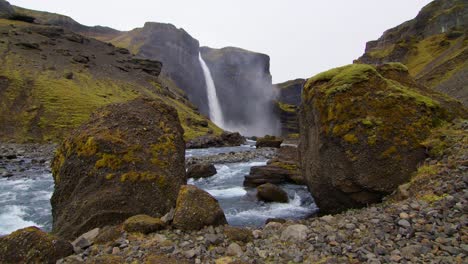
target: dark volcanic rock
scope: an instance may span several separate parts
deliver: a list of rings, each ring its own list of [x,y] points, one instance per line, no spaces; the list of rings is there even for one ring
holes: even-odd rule
[[[181,127],[175,109],[158,100],[136,99],[127,103],[114,104],[101,109],[94,114],[88,123],[82,126],[63,142],[57,151],[52,166],[55,183],[55,190],[51,200],[54,226],[53,231],[57,234],[66,238],[73,238],[93,228],[120,223],[132,215],[145,214],[152,216],[161,216],[168,212],[175,204],[179,188],[186,182],[184,164],[184,146]]]
[[[220,135],[205,135],[191,140],[186,143],[186,148],[189,149],[206,148],[213,147],[234,146],[238,146],[245,143],[245,138],[241,136],[238,132],[229,132],[225,131]]]
[[[266,183],[257,187],[257,198],[260,200],[267,202],[275,202],[286,203],[289,201],[287,193],[282,189],[276,185],[270,183]]]
[[[145,59],[136,59],[136,58],[129,61],[134,65],[133,68],[135,69],[139,69],[149,74],[157,77],[160,73],[162,68],[162,63],[158,61],[149,60]]]
[[[281,145],[283,141],[283,139],[273,136],[266,135],[266,136],[262,138],[258,138],[256,142],[256,147],[259,148],[265,147],[280,148]]]
[[[15,12],[13,8],[8,1],[0,0],[0,18],[4,19],[7,18],[7,19],[10,18],[15,15]]]
[[[284,183],[291,182],[291,176],[292,174],[290,170],[283,168],[275,166],[252,166],[249,175],[245,176],[243,186],[254,187],[267,183],[278,184]]]
[[[300,119],[301,126],[300,151],[302,173],[315,200],[322,212],[337,212],[348,208],[364,206],[381,200],[383,196],[392,192],[401,184],[409,180],[411,173],[415,171],[417,164],[425,159],[425,150],[420,146],[435,126],[460,114],[466,116],[461,104],[438,93],[417,84],[409,75],[404,65],[392,63],[376,67],[360,64],[350,65],[330,70],[309,79],[304,88]]]
[[[173,225],[177,228],[184,230],[198,230],[206,226],[214,226],[227,224],[227,222],[223,211],[219,205],[216,199],[206,192],[192,185],[183,185],[180,189],[175,210],[175,213],[173,221]]]
[[[192,178],[196,179],[201,178],[206,178],[214,175],[218,172],[213,164],[206,164],[202,163],[200,164],[194,164],[189,166],[187,170],[187,178]]]
[[[275,113],[279,117],[281,124],[281,135],[286,136],[293,134],[298,134],[299,130],[298,111],[301,100],[302,89],[305,82],[305,79],[297,79],[274,85],[278,89],[279,95],[275,104]]]
[[[35,227],[29,227],[18,230],[7,236],[0,238],[0,263],[54,263],[58,260],[73,254],[73,247],[69,242],[62,240],[57,237],[48,234]]]
[[[251,131],[247,131],[256,135],[263,133],[269,133],[274,134],[279,123],[274,114],[274,105],[275,93],[269,68],[270,66],[270,59],[267,55],[232,47],[228,47],[220,49],[214,49],[207,47],[202,47],[200,51],[210,70],[213,77],[224,118],[233,127],[252,127],[263,128],[263,130]],[[240,131],[245,134],[246,131]]]

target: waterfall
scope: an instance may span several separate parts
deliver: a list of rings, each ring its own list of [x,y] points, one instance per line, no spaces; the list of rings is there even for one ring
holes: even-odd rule
[[[219,101],[217,96],[216,89],[211,73],[208,67],[200,54],[199,55],[199,60],[204,74],[207,91],[209,110],[210,120],[220,127],[224,129],[224,122],[222,112]]]

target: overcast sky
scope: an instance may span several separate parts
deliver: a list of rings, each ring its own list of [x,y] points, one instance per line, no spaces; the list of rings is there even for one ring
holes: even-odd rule
[[[108,26],[121,30],[129,30],[136,27],[140,27],[147,21],[171,23],[184,29],[195,38],[199,40],[201,45],[217,48],[228,46],[234,46],[268,54],[271,59],[271,72],[275,83],[297,78],[307,78],[327,69],[351,63],[363,53],[367,41],[377,39],[385,30],[398,25],[416,16],[420,9],[431,1],[427,0],[278,0],[196,0],[163,0],[117,0],[109,1],[87,0],[9,0],[11,4],[31,9],[46,11],[68,15],[83,24]]]

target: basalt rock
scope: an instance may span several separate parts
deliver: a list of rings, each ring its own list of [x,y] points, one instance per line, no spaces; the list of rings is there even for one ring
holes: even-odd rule
[[[188,149],[205,148],[214,147],[237,146],[241,145],[241,144],[245,143],[245,138],[241,136],[238,132],[229,132],[225,131],[220,135],[206,135],[195,138],[191,140],[186,143],[186,148]]]
[[[259,148],[265,147],[280,148],[281,145],[283,141],[283,139],[273,136],[267,135],[266,136],[262,138],[258,138],[256,142],[256,147]]]
[[[213,164],[197,163],[199,164],[194,164],[189,166],[187,170],[187,178],[192,178],[196,179],[201,178],[206,178],[214,175],[218,172]]]
[[[8,18],[6,19],[13,17],[15,14],[15,12],[13,8],[8,1],[0,0],[0,17],[1,19]]]
[[[130,216],[144,214],[156,217],[166,214],[175,204],[179,188],[186,182],[184,164],[184,145],[181,128],[175,109],[158,100],[138,98],[127,103],[113,104],[99,110],[91,117],[90,121],[72,133],[57,150],[52,166],[55,184],[55,190],[52,198],[53,232],[68,239],[73,238],[93,228],[121,223]]]
[[[0,238],[0,263],[54,263],[58,260],[73,254],[73,247],[70,243],[59,238],[48,234],[35,227],[29,227],[15,231],[7,236]]]
[[[177,228],[184,230],[199,230],[205,226],[215,226],[227,224],[227,222],[223,211],[219,205],[216,199],[206,192],[192,185],[183,185],[180,189],[175,210],[175,213],[173,221],[173,225]]]
[[[287,193],[282,189],[276,185],[270,183],[266,183],[257,187],[257,198],[262,201],[268,202],[272,202],[287,203],[289,200]]]
[[[405,66],[396,62],[376,67],[363,64],[355,64],[333,69],[308,79],[303,92],[303,98],[300,115],[301,133],[299,149],[302,173],[315,200],[322,212],[334,213],[348,208],[365,206],[370,203],[381,201],[382,197],[392,192],[401,184],[409,180],[417,165],[426,158],[425,151],[421,144],[429,135],[432,128],[457,116],[466,116],[466,111],[460,103],[432,90],[418,84],[410,76]]]
[[[302,90],[305,80],[303,79],[297,79],[274,85],[280,94],[275,102],[275,114],[279,117],[281,124],[281,135],[287,137],[296,137],[299,132],[299,123],[298,112],[301,101]]]

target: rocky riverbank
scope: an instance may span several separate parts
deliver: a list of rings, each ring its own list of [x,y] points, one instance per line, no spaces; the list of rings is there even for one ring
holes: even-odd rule
[[[186,165],[189,165],[197,163],[209,163],[213,164],[230,163],[245,162],[258,159],[270,159],[274,157],[276,153],[276,149],[272,148],[262,148],[258,149],[254,149],[246,151],[238,152],[222,153],[214,155],[195,157],[190,157],[186,158]]]
[[[50,169],[50,165],[56,146],[55,144],[24,144],[4,143],[0,143],[0,178],[12,178],[12,179],[25,177],[32,178],[32,177],[46,173],[51,173]]]
[[[428,140],[428,148],[432,154],[413,177],[411,182],[402,186],[382,203],[356,210],[350,210],[333,216],[329,215],[300,221],[271,222],[262,228],[207,227],[199,231],[186,232],[174,229],[164,230],[146,235],[125,233],[118,227],[105,231],[103,237],[111,237],[110,241],[89,247],[83,253],[69,257],[61,263],[76,263],[84,260],[88,263],[148,261],[170,263],[363,263],[466,263],[468,251],[467,187],[468,181],[467,123],[461,123],[456,130],[444,129]],[[440,144],[447,146],[443,152],[435,151]],[[440,138],[439,134],[446,135]]]

